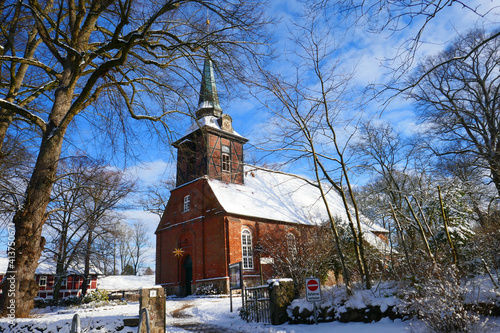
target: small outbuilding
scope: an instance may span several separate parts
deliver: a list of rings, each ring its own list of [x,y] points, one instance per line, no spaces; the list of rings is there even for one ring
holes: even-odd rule
[[[39,287],[37,298],[53,298],[53,288],[55,284],[56,270],[56,265],[55,261],[48,259],[44,259],[40,261],[35,273],[35,280]],[[80,296],[83,282],[84,284],[83,266],[74,265],[68,270],[68,274],[63,279],[59,293],[59,298],[62,298],[72,296]],[[90,279],[87,291],[95,290],[97,287],[98,276],[100,272],[93,267],[90,274]],[[2,272],[6,272],[8,265],[8,258],[2,257],[0,260],[1,273]],[[0,276],[0,280],[3,280],[5,274],[3,273]],[[0,288],[0,294],[2,292]]]

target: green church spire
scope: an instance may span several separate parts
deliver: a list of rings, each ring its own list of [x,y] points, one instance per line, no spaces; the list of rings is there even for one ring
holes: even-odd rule
[[[205,116],[213,116],[217,118],[221,116],[222,112],[219,102],[215,79],[213,65],[209,54],[207,54],[204,65],[202,76],[200,93],[198,106],[198,110],[196,113],[197,120]]]

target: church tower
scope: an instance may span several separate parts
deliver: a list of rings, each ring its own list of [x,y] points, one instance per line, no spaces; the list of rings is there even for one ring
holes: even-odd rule
[[[235,132],[232,126],[232,119],[228,114],[224,114],[220,105],[216,85],[212,60],[207,56],[204,63],[198,107],[195,123],[191,126],[183,137],[172,144],[177,150],[177,167],[176,186],[180,186],[203,176],[232,183],[243,184],[244,180],[243,173],[243,146],[248,140]]]

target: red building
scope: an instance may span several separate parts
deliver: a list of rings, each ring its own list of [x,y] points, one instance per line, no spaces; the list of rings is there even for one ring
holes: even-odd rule
[[[37,298],[53,298],[53,288],[55,284],[56,266],[55,262],[49,260],[40,261],[35,273],[35,280],[39,287]],[[67,271],[69,272],[63,280],[61,284],[59,295],[60,298],[71,296],[81,296],[81,288],[84,281],[83,274],[83,269],[78,269],[78,267],[73,267]],[[88,287],[88,291],[95,290],[97,287],[98,272],[94,269],[92,269],[90,277],[90,282]],[[0,265],[3,269],[2,272],[6,271],[8,264],[8,258],[0,258]],[[0,274],[0,281],[3,280],[4,274]]]
[[[286,242],[300,233],[302,228],[324,222],[327,218],[325,206],[321,201],[318,189],[309,182],[296,176],[244,165],[244,144],[249,141],[233,130],[231,116],[222,113],[218,99],[211,61],[207,59],[204,66],[198,111],[195,124],[189,128],[185,135],[173,144],[177,151],[177,173],[176,188],[172,190],[166,209],[156,231],[156,283],[166,288],[168,294],[187,295],[195,292],[198,287],[211,285],[224,294],[229,292],[228,264],[242,261],[245,285],[260,283],[260,260],[253,249],[261,236],[272,234],[279,241]],[[365,238],[375,244],[384,242],[378,237],[388,232],[384,228],[364,223]],[[331,190],[328,194],[328,202],[335,215],[345,216],[340,196]],[[268,269],[266,274],[273,274]]]

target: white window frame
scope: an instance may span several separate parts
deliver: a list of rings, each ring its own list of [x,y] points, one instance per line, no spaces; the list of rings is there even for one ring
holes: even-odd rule
[[[42,287],[46,287],[47,285],[47,276],[40,276],[39,281],[39,286]],[[43,285],[42,283],[43,280]]]
[[[297,255],[297,241],[296,236],[292,233],[291,232],[287,234],[287,246],[289,255],[293,256],[291,257],[296,257]]]
[[[231,167],[230,163],[231,163],[230,151],[230,147],[225,145],[222,145],[221,152],[221,159],[222,171],[225,172],[229,172],[231,171]]]
[[[222,171],[225,172],[230,172],[230,155],[225,153],[222,153]]]
[[[60,287],[62,287],[67,288],[67,277],[63,277],[61,282]]]
[[[190,210],[190,205],[191,201],[190,199],[190,195],[186,195],[185,197],[184,195],[183,206],[183,212],[186,212]]]
[[[243,229],[241,233],[242,255],[243,270],[244,269],[254,269],[253,256],[252,237],[252,233],[247,229]]]

